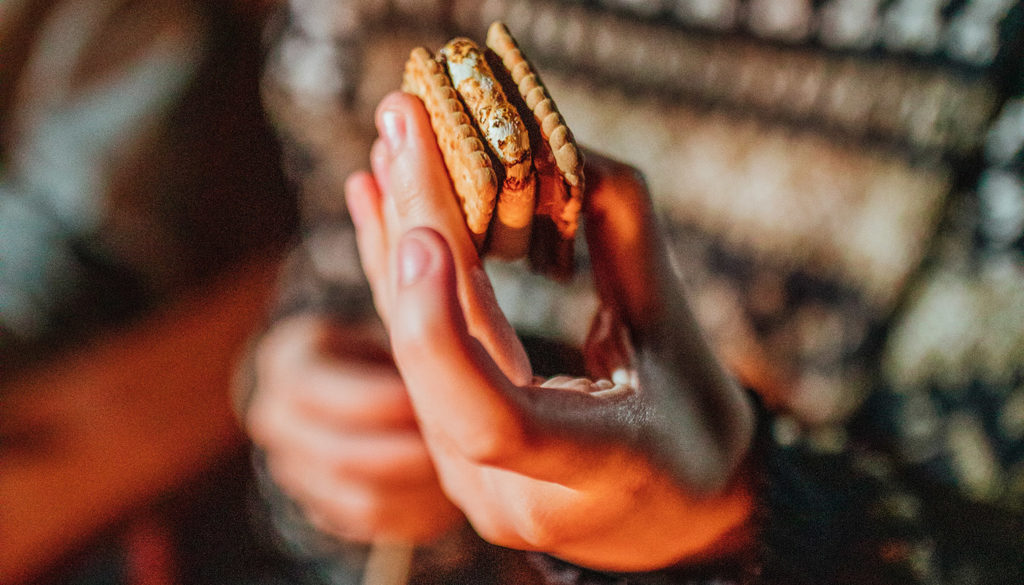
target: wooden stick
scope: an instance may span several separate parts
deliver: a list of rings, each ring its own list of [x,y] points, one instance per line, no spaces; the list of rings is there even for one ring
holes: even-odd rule
[[[376,542],[371,546],[363,576],[362,585],[407,585],[414,551],[414,546],[408,543]]]

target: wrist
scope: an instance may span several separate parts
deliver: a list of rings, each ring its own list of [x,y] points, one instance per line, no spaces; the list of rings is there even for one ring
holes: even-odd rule
[[[742,556],[755,545],[755,518],[756,501],[753,492],[754,482],[749,473],[739,473],[721,490],[715,494],[692,496],[670,480],[659,481],[628,497],[633,501],[628,514],[566,546],[547,550],[548,554],[578,566],[602,572],[633,573],[660,571],[672,568],[702,566],[731,561]]]
[[[575,563],[545,554],[535,554],[530,557],[531,563],[549,578],[550,582],[598,585],[674,585],[680,583],[748,582],[750,575],[755,574],[759,555],[754,522],[749,515],[746,521],[740,522],[704,546],[670,562],[636,566],[611,568]]]
[[[755,515],[756,503],[753,476],[747,466],[743,465],[733,476],[732,480],[719,493],[701,498],[685,516],[676,520],[679,531],[675,533],[675,555],[666,562],[630,569],[648,571],[672,568],[711,565],[737,558],[753,548],[755,541]]]

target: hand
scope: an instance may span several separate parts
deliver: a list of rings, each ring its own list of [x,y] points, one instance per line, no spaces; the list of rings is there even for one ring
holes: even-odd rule
[[[685,292],[669,260],[645,184],[635,169],[588,151],[586,167],[588,186],[583,212],[595,283],[602,305],[594,321],[585,352],[590,375],[608,377],[617,369],[627,368],[657,415],[653,421],[663,464],[672,468],[679,479],[691,487],[713,492],[726,481],[749,449],[754,427],[753,410],[746,395],[726,373],[710,349],[686,301]]]
[[[282,490],[302,508],[309,521],[323,532],[348,541],[361,542],[386,541],[429,542],[465,520],[442,491],[415,419],[405,388],[389,356],[386,339],[380,326],[342,326],[325,318],[309,315],[292,317],[279,323],[260,340],[255,357],[257,388],[246,416],[246,426],[254,441],[265,450],[269,471]]]
[[[546,552],[592,568],[627,571],[648,570],[710,556],[748,522],[752,505],[744,477],[735,473],[749,446],[752,427],[750,407],[742,393],[721,372],[704,344],[671,278],[645,191],[634,175],[604,160],[595,167],[586,218],[599,292],[613,323],[624,322],[637,349],[638,387],[560,377],[535,385],[520,344],[496,304],[461,219],[422,104],[410,95],[391,94],[379,106],[377,120],[382,136],[371,153],[374,175],[358,174],[350,180],[349,196],[363,260],[374,264],[368,272],[378,305],[387,314],[393,354],[406,385],[426,443],[446,492],[484,538],[502,546]]]

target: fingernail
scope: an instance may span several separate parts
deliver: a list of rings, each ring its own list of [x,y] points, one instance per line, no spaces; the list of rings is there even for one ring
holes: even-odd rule
[[[399,255],[399,265],[400,269],[399,282],[401,286],[409,286],[418,281],[426,272],[431,260],[431,252],[419,238],[407,236],[400,242]]]
[[[397,111],[388,109],[381,112],[380,117],[380,130],[390,152],[395,153],[401,148],[405,138],[406,128],[405,120],[403,115]]]

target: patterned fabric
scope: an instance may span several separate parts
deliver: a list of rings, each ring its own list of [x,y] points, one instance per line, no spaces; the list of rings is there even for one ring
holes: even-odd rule
[[[1000,0],[763,0],[563,1],[524,0],[316,1],[291,3],[276,33],[265,79],[267,104],[291,150],[291,164],[312,228],[299,254],[324,256],[319,241],[340,242],[314,272],[318,284],[358,292],[364,285],[344,216],[340,184],[347,172],[366,165],[374,105],[384,93],[398,87],[405,56],[418,43],[434,47],[456,33],[480,38],[490,21],[504,19],[536,63],[580,142],[632,163],[644,171],[699,319],[722,357],[772,410],[768,450],[779,464],[766,468],[763,581],[1019,583],[1024,577],[1024,60],[1024,3]],[[567,286],[548,282],[513,264],[490,263],[501,305],[523,333],[578,344],[595,303],[582,249],[579,276]],[[631,582],[637,578],[592,575],[576,567],[550,569],[550,583]],[[814,566],[815,557],[838,560]]]

